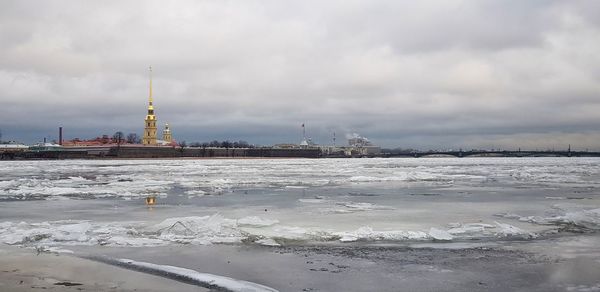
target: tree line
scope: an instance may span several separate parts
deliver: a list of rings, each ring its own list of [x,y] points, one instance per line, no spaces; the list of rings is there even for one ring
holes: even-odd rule
[[[196,142],[190,143],[189,147],[200,148],[214,147],[227,148],[254,148],[255,146],[248,143],[248,142],[241,140],[232,142],[228,140],[222,141],[214,140],[210,142]]]
[[[214,140],[210,142],[195,142],[188,144],[185,140],[178,143],[180,147],[205,148],[211,147],[230,148],[254,148],[255,146],[243,140],[235,141],[231,141],[227,140],[223,141]],[[121,144],[127,143],[128,144],[137,144],[141,143],[141,139],[139,137],[136,133],[131,133],[125,136],[123,132],[119,131],[113,135],[112,140],[114,143]]]
[[[122,131],[118,131],[112,136],[112,140],[114,143],[121,144],[125,143],[130,144],[137,144],[141,143],[141,140],[139,136],[135,133],[131,133],[127,134],[127,137]]]

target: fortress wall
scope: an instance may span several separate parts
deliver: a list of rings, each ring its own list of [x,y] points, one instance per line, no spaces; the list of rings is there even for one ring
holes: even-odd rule
[[[319,149],[289,149],[267,148],[190,148],[168,147],[138,146],[113,146],[102,149],[96,148],[87,149],[83,146],[76,149],[64,149],[60,151],[51,151],[29,152],[16,153],[14,157],[7,157],[4,159],[90,159],[113,158],[164,158],[187,157],[264,157],[316,158],[321,157],[321,153]]]

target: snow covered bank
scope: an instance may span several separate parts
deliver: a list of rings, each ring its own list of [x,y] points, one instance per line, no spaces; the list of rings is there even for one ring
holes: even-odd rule
[[[277,290],[269,287],[254,283],[222,276],[205,273],[201,273],[190,269],[166,265],[162,265],[125,259],[118,259],[119,266],[168,277],[189,283],[212,289],[216,289],[235,292],[276,292]]]

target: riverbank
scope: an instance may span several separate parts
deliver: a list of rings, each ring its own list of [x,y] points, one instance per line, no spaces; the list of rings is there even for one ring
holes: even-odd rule
[[[172,280],[191,271],[220,275],[252,282],[280,291],[559,291],[600,291],[597,274],[600,270],[600,262],[592,258],[581,256],[553,256],[546,253],[532,252],[517,242],[498,245],[454,243],[395,245],[334,245],[270,247],[239,245],[226,245],[131,248],[75,247],[73,255],[45,253],[37,254],[29,249],[0,246],[0,291],[34,291],[38,289],[57,291],[208,291],[200,285],[190,285]],[[120,267],[113,263],[124,257],[154,266],[168,266],[184,270],[182,274],[164,274],[150,275],[153,271],[126,264]],[[560,246],[566,243],[550,240],[540,245]],[[569,238],[570,244],[591,238]],[[81,258],[77,256],[104,259],[106,263]],[[537,244],[524,243],[539,248]]]
[[[209,291],[207,289],[152,275],[129,270],[69,255],[42,252],[38,254],[35,250],[15,248],[4,245],[0,247],[0,291],[39,291],[43,290],[60,291],[153,291]]]

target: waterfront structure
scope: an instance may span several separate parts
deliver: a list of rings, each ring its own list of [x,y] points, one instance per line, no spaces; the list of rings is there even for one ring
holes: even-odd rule
[[[298,149],[300,148],[299,145],[295,144],[287,143],[279,143],[281,144],[277,144],[273,145],[273,148],[276,149]]]
[[[5,152],[11,152],[24,151],[29,149],[29,146],[24,145],[19,143],[14,142],[12,143],[4,144],[0,144],[0,153]]]
[[[58,144],[52,143],[44,142],[42,143],[38,143],[33,145],[29,147],[28,148],[29,151],[37,152],[52,151],[61,151],[63,150],[63,146]]]
[[[69,140],[64,140],[62,145],[66,147],[74,147],[93,146],[112,145],[119,144],[123,144],[123,141],[117,141],[115,138],[105,134],[101,136],[91,139],[84,139],[76,138]]]
[[[348,142],[349,148],[345,151],[351,155],[379,155],[381,152],[381,147],[373,145],[371,141],[365,137],[363,137],[355,133],[348,138]]]
[[[305,149],[312,148],[316,146],[317,146],[312,140],[309,136],[307,139],[305,124],[303,123],[301,127],[302,127],[303,131],[303,138],[299,145],[300,148]]]
[[[325,156],[334,157],[365,157],[363,156],[372,157],[377,156],[381,154],[381,148],[375,145],[366,138],[356,134],[349,135],[348,140],[348,146],[335,146],[335,135],[334,133],[334,146],[318,146],[321,151]]]
[[[149,72],[150,76],[149,81],[149,101],[147,114],[145,118],[145,125],[142,142],[143,145],[157,145],[157,131],[156,124],[157,120],[154,112],[152,90],[152,67],[149,67]]]
[[[336,146],[336,135],[334,131],[333,136],[333,146],[323,145],[319,145],[313,142],[310,137],[306,137],[306,128],[304,123],[301,125],[302,129],[303,138],[299,145],[278,144],[273,147],[281,149],[288,148],[313,149],[320,149],[321,153],[326,156],[345,157],[349,157],[376,156],[381,154],[381,147],[372,144],[368,139],[357,134],[348,135],[348,146]]]
[[[164,142],[171,143],[172,141],[172,137],[170,128],[168,123],[166,123],[163,131],[163,135],[162,139]]]

